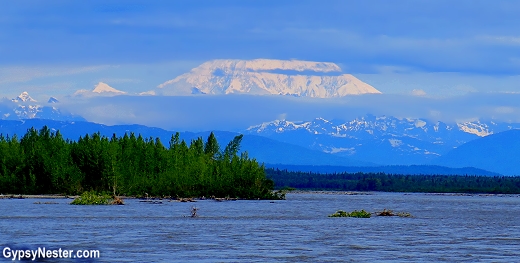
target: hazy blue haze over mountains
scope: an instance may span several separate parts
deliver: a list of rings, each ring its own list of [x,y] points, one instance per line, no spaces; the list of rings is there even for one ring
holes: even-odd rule
[[[394,166],[378,167],[375,162],[359,161],[351,158],[334,155],[296,145],[278,141],[261,136],[246,134],[243,139],[241,151],[247,151],[249,156],[267,164],[271,167],[290,168],[298,167],[307,171],[338,172],[346,171],[351,172],[376,172],[422,174],[464,174],[497,175],[489,171],[498,171],[489,167],[474,166],[485,170],[472,168],[454,169],[436,166]],[[19,138],[31,127],[38,129],[46,125],[54,131],[59,130],[64,137],[75,141],[81,136],[97,132],[108,137],[114,134],[122,136],[126,133],[142,134],[143,138],[159,137],[166,147],[171,137],[174,132],[140,125],[118,125],[112,126],[80,121],[72,122],[35,119],[27,120],[0,120],[0,132],[3,136],[17,134]],[[238,133],[222,131],[215,131],[216,136],[223,148]],[[207,138],[209,132],[194,133],[190,132],[181,132],[181,138],[188,142],[199,137]],[[473,165],[455,165],[449,164],[446,166],[464,167]]]
[[[491,121],[479,121],[454,123],[432,122],[425,119],[400,119],[390,116],[376,117],[371,114],[348,121],[334,120],[330,121],[320,118],[305,122],[292,122],[284,120],[274,121],[251,127],[244,131],[247,134],[255,134],[321,151],[328,152],[338,156],[351,157],[363,161],[368,161],[386,165],[397,165],[428,164],[436,158],[469,141],[491,134],[516,128],[520,128],[520,124],[503,123]]]
[[[507,175],[520,175],[520,130],[516,129],[495,134],[471,141],[453,150],[435,161],[436,164],[454,167],[465,167],[470,166],[493,171]]]
[[[50,97],[47,103],[41,103],[31,98],[27,92],[24,92],[17,97],[12,99],[3,98],[0,102],[0,119],[5,120],[10,120],[31,119],[35,118],[44,119],[66,121],[86,121],[83,117],[76,115],[64,112],[55,106],[59,104],[59,102],[56,98]]]
[[[31,127],[38,129],[46,125],[53,131],[59,130],[63,137],[73,140],[77,140],[81,136],[98,132],[102,135],[110,137],[115,133],[118,136],[123,136],[125,133],[130,134],[132,131],[136,136],[140,133],[144,139],[158,137],[166,147],[175,132],[141,125],[120,125],[110,126],[88,122],[77,121],[75,122],[44,120],[40,119],[17,120],[16,121],[6,120],[0,120],[0,133],[6,136],[15,134],[20,138]],[[282,163],[302,165],[325,165],[348,166],[354,166],[375,165],[371,163],[357,161],[339,156],[334,156],[323,152],[317,151],[255,135],[244,135],[241,145],[241,151],[247,151],[251,157],[256,158],[258,161],[268,163]],[[239,133],[222,131],[214,131],[222,149]],[[205,140],[210,132],[202,132],[198,133],[186,132],[180,132],[181,138],[189,144],[191,140],[201,137]]]
[[[384,116],[365,115],[349,121],[317,119],[310,121],[293,122],[285,120],[279,120],[256,125],[242,131],[245,135],[242,148],[259,161],[272,164],[350,166],[403,165],[420,165],[435,164],[452,167],[475,167],[508,175],[520,174],[520,170],[513,164],[519,162],[513,157],[518,150],[513,146],[516,139],[513,135],[492,141],[491,145],[496,144],[491,150],[489,143],[483,146],[459,146],[476,139],[496,133],[520,127],[520,124],[515,124],[492,121],[480,121],[453,123],[433,122],[423,119],[406,119]],[[0,110],[2,119],[11,121],[3,121],[0,130],[3,134],[24,134],[29,127],[42,128],[45,124],[56,130],[60,130],[64,137],[74,140],[88,133],[99,132],[103,135],[110,136],[114,133],[120,136],[132,132],[148,137],[159,137],[166,146],[173,132],[158,128],[153,128],[140,125],[122,125],[110,126],[86,122],[81,116],[64,113],[58,108],[60,104],[56,98],[50,98],[46,105],[35,101],[25,92],[16,98],[9,100],[5,99]],[[187,142],[201,136],[206,138],[209,132],[191,133],[183,131],[182,136]],[[217,136],[223,144],[229,141],[238,133],[218,131]],[[403,168],[399,170],[425,174],[436,170],[431,168],[427,170]],[[457,173],[457,170],[445,170],[444,173]],[[494,153],[491,157],[483,153]],[[384,171],[393,171],[385,167]]]
[[[140,91],[134,92],[119,90],[126,89],[126,79],[115,80],[108,78],[100,80],[93,90],[83,87],[68,95],[50,94],[40,95],[36,92],[37,99],[42,102],[51,96],[59,96],[59,109],[65,112],[71,112],[81,116],[90,121],[109,125],[134,123],[171,130],[187,129],[191,131],[220,130],[237,131],[250,126],[276,119],[301,120],[310,120],[319,117],[329,120],[339,119],[348,121],[368,113],[378,116],[389,116],[415,118],[424,118],[448,123],[461,120],[490,119],[507,122],[520,122],[518,103],[520,93],[483,93],[473,92],[464,96],[440,98],[428,95],[420,86],[406,94],[383,94],[376,88],[352,75],[344,73],[340,65],[330,62],[319,62],[299,60],[256,59],[250,60],[227,59],[219,59],[205,62],[176,77],[174,73],[166,78],[159,77],[154,84],[147,82],[142,84]],[[2,112],[5,118],[15,118],[8,108]],[[34,113],[23,118],[40,117],[49,117]],[[166,94],[183,96],[160,96]],[[30,111],[21,109],[20,113]],[[57,119],[54,115],[48,118]]]
[[[65,137],[74,140],[88,133],[98,132],[109,137],[114,133],[120,136],[130,132],[148,137],[159,137],[166,146],[173,132],[167,130],[183,130],[187,123],[204,123],[213,120],[205,126],[211,127],[217,123],[237,123],[235,117],[258,120],[260,114],[270,111],[267,116],[279,115],[279,120],[257,124],[237,131],[245,134],[242,147],[260,161],[274,164],[352,166],[396,165],[419,165],[442,163],[454,167],[472,166],[508,174],[518,173],[514,166],[497,168],[484,162],[472,162],[479,158],[438,158],[447,154],[458,156],[452,150],[480,137],[487,136],[520,127],[520,123],[511,123],[495,120],[454,121],[450,122],[432,121],[426,118],[398,118],[391,116],[375,116],[370,114],[350,119],[330,118],[325,120],[323,113],[344,111],[348,107],[359,107],[353,102],[370,97],[375,102],[385,100],[377,89],[348,74],[343,74],[340,67],[333,63],[291,60],[256,59],[252,60],[215,60],[206,62],[186,73],[163,83],[154,90],[132,95],[114,88],[100,81],[93,90],[79,90],[69,98],[68,106],[83,107],[87,113],[105,116],[115,122],[121,123],[121,116],[132,119],[132,123],[138,123],[145,118],[175,125],[180,121],[175,129],[150,128],[142,125],[125,125],[109,126],[85,122],[83,117],[60,111],[62,103],[52,96],[45,104],[36,101],[25,92],[12,99],[4,99],[0,105],[0,118],[4,120],[24,120],[20,122],[3,123],[2,133],[23,135],[30,126],[38,128],[47,125],[56,130],[60,130]],[[290,115],[293,119],[296,111],[322,117],[307,121],[292,122],[285,119],[288,109],[292,110]],[[182,136],[187,142],[198,137],[206,137],[209,132],[183,132]],[[237,133],[220,131],[217,135],[222,143],[230,141]],[[182,94],[187,91],[188,96],[153,96],[163,93]],[[315,98],[280,99],[286,95]],[[502,112],[509,112],[511,108],[499,107]],[[494,151],[500,156],[501,150],[495,147]],[[421,99],[417,96],[415,103],[421,104]],[[216,126],[207,130],[220,130]],[[174,119],[163,119],[169,115]],[[195,92],[201,95],[188,95]],[[243,95],[227,95],[237,93]],[[217,107],[225,103],[225,107]]]

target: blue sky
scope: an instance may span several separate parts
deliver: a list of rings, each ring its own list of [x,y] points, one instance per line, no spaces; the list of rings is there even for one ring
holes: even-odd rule
[[[428,0],[300,1],[25,1],[3,1],[0,11],[0,97],[12,97],[25,90],[36,98],[43,99],[51,95],[62,96],[70,94],[79,89],[92,89],[97,82],[103,81],[115,88],[129,92],[148,91],[207,60],[224,58],[243,59],[263,58],[308,60],[334,62],[341,66],[344,72],[352,74],[387,94],[410,94],[415,88],[433,96],[451,96],[472,93],[520,92],[520,1]]]
[[[519,1],[436,1],[383,1],[335,1],[109,1],[42,1],[11,1],[3,3],[0,13],[0,65],[3,71],[15,67],[36,67],[75,68],[77,73],[64,72],[61,79],[95,82],[112,74],[121,82],[137,77],[135,81],[154,81],[154,70],[157,78],[151,86],[169,79],[203,61],[218,58],[232,58],[245,59],[258,58],[295,59],[336,62],[346,71],[353,74],[387,74],[441,73],[448,72],[483,77],[499,77],[520,75],[520,35],[518,31],[520,7]],[[177,64],[170,71],[160,67]],[[130,72],[126,77],[120,71],[128,68]],[[64,78],[70,75],[78,75],[77,78]],[[139,72],[138,64],[143,67],[143,72]],[[60,81],[56,78],[45,82]],[[88,72],[80,70],[90,67]]]
[[[282,2],[262,1],[142,1],[94,1],[14,1],[2,4],[1,46],[2,64],[46,64],[50,63],[77,64],[123,64],[168,62],[178,60],[206,60],[216,58],[251,58],[266,57],[284,59],[294,58],[343,63],[355,73],[374,72],[374,66],[394,66],[426,71],[450,71],[481,74],[517,74],[519,69],[518,53],[520,42],[518,31],[520,4],[516,1],[424,1],[419,0],[390,2],[382,0],[356,1],[286,1]]]

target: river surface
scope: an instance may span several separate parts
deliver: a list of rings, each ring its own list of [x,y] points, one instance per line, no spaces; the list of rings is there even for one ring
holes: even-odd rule
[[[92,262],[520,262],[520,195],[491,196],[481,195],[462,196],[452,195],[385,193],[373,193],[358,195],[311,193],[287,194],[287,201],[224,201],[203,200],[192,203],[170,202],[164,199],[162,204],[143,203],[136,199],[127,199],[124,206],[70,206],[71,199],[0,199],[0,247],[22,248],[73,249],[98,249],[102,256]],[[340,209],[347,211],[363,209],[370,212],[386,209],[412,213],[413,218],[390,217],[352,218],[330,218],[326,216]],[[197,206],[199,217],[190,218],[191,206]],[[58,204],[34,204],[38,202],[55,202]],[[50,262],[69,262],[66,258]],[[0,261],[9,261],[0,255]]]

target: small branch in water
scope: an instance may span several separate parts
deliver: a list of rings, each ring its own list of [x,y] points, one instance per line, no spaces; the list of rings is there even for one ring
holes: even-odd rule
[[[192,206],[191,209],[191,216],[192,218],[197,217],[198,217],[197,210],[198,212],[198,208],[194,206]]]
[[[124,205],[124,203],[122,199],[117,196],[114,195],[113,198],[114,200],[110,203],[113,205]]]

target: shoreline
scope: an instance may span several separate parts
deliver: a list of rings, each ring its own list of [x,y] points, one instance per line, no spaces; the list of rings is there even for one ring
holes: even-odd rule
[[[139,199],[145,201],[153,201],[166,200],[184,202],[191,202],[201,200],[229,201],[245,200],[247,199],[227,198],[208,198],[202,197],[190,198],[192,197],[184,198],[157,197],[147,197],[149,198],[144,197],[124,196],[116,196],[117,198],[122,199]],[[46,194],[34,195],[5,194],[0,195],[0,200],[5,199],[69,199],[73,200],[81,196],[78,195],[58,195],[54,194],[44,195]]]
[[[0,194],[0,199],[74,199],[80,196],[75,195],[75,196],[62,195],[56,195],[52,194],[46,195],[45,194],[39,195],[33,195],[13,194],[2,194],[1,196]]]
[[[285,193],[288,194],[316,194],[339,195],[373,195],[377,193],[400,193],[404,195],[419,194],[427,195],[450,196],[515,196],[520,197],[520,194],[504,194],[482,193],[438,193],[416,192],[380,192],[346,191],[338,191],[330,190],[332,191],[320,190],[295,190]],[[79,197],[79,195],[70,195],[48,194],[33,195],[17,194],[0,194],[0,200],[5,199],[69,199],[73,200]],[[151,197],[147,198],[130,196],[117,196],[118,198],[127,199],[157,200],[174,200],[181,201],[202,200],[211,199],[213,198],[197,197],[180,198],[162,197]],[[216,198],[217,201],[226,200],[225,198]],[[243,200],[241,199],[237,199],[231,198],[228,200]]]
[[[0,199],[74,199],[79,197],[79,195],[71,195],[49,194],[30,195],[22,194],[1,194]],[[286,193],[287,194],[318,194],[351,195],[371,195],[375,192],[340,191],[312,190],[294,190]],[[179,198],[161,197],[155,197],[151,196],[147,198],[130,196],[117,196],[118,198],[129,199],[157,200],[162,200],[166,199],[175,200],[180,200],[180,201],[188,199],[199,200],[213,199],[214,198],[196,197]],[[224,198],[216,198],[219,199],[226,199]]]

